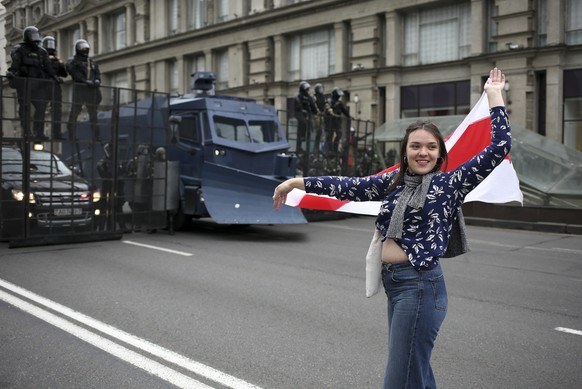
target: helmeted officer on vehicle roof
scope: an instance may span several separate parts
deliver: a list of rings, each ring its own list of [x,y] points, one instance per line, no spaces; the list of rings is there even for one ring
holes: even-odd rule
[[[12,62],[6,76],[10,79],[10,86],[16,89],[19,106],[18,110],[23,131],[27,133],[31,130],[27,128],[30,112],[30,106],[34,106],[33,127],[33,135],[36,140],[45,140],[49,139],[44,135],[44,119],[47,102],[46,98],[50,83],[49,79],[59,80],[50,65],[47,51],[40,46],[41,39],[39,30],[34,26],[27,26],[23,32],[23,41],[14,46],[10,54]]]
[[[60,83],[62,83],[62,78],[68,75],[63,61],[58,57],[57,50],[57,44],[56,39],[52,36],[47,36],[42,39],[42,46],[47,51],[49,58],[49,62],[55,75],[58,77],[57,82],[52,83],[52,87],[50,91],[48,97],[51,107],[52,131],[52,135],[53,139],[63,139],[61,132],[62,108],[62,91]]]
[[[306,138],[308,131],[311,127],[312,115],[318,114],[313,98],[309,94],[310,84],[303,80],[299,85],[299,91],[295,97],[294,104],[294,113],[297,120],[297,141],[296,152],[302,152],[302,143]]]
[[[94,140],[100,142],[101,138],[97,122],[97,110],[102,98],[100,90],[101,80],[100,70],[98,64],[89,57],[90,45],[85,39],[80,39],[75,42],[75,56],[66,61],[66,70],[71,76],[74,82],[73,95],[73,103],[69,117],[68,126],[69,138],[73,140],[76,139],[76,123],[78,116],[82,110],[83,105],[86,106],[91,124]]]

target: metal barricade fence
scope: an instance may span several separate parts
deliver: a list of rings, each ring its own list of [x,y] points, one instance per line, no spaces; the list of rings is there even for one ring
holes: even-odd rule
[[[301,145],[297,145],[297,120],[285,110],[278,111],[281,122],[285,127],[285,131],[290,147],[290,152],[298,154],[299,160],[297,174],[305,176],[330,175],[343,175],[364,176],[376,173],[383,169],[375,152],[374,141],[375,123],[369,120],[355,119],[344,117],[338,118],[341,124],[339,131],[333,131],[330,127],[329,117],[322,115],[314,115],[308,123],[306,138]]]
[[[0,239],[10,241],[11,246],[56,243],[87,240],[119,238],[123,232],[141,229],[150,230],[168,227],[167,209],[154,208],[154,187],[156,180],[166,180],[167,176],[154,178],[153,152],[168,145],[167,109],[169,98],[167,94],[101,86],[98,90],[82,88],[75,84],[58,85],[52,80],[8,79],[1,77],[0,91],[1,113],[0,127],[2,191],[0,195]],[[57,86],[62,88],[62,94],[55,92]]]

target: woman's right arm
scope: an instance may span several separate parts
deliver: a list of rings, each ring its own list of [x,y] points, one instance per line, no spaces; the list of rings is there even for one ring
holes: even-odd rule
[[[274,191],[273,200],[274,204],[274,208],[279,209],[286,202],[287,194],[295,189],[305,190],[304,179],[299,177],[295,177],[297,178],[292,178],[285,181],[277,186]]]
[[[373,176],[361,177],[325,176],[298,178],[293,178],[286,181],[276,187],[273,197],[274,203],[274,207],[278,208],[285,203],[287,195],[293,188],[304,190],[308,193],[314,193],[320,195],[325,195],[337,198],[341,200],[360,201],[381,201],[385,196],[385,190],[388,186],[395,172],[391,172]]]

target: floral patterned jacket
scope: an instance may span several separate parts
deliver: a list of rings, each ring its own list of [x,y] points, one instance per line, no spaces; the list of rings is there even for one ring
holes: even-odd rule
[[[438,174],[433,177],[424,206],[420,209],[405,208],[402,238],[396,241],[407,255],[412,265],[418,269],[430,269],[437,265],[440,257],[445,253],[449,240],[453,223],[467,194],[489,175],[504,159],[510,151],[511,145],[510,125],[505,108],[501,106],[490,109],[492,138],[490,144],[480,153],[454,170]],[[325,176],[304,178],[306,192],[331,196],[342,200],[361,201],[381,201],[381,207],[375,225],[385,238],[392,213],[405,185],[399,185],[388,194],[386,191],[396,171],[375,176],[359,177]]]

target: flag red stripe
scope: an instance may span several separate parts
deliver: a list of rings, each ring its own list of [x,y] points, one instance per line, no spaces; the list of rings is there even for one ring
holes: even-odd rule
[[[445,139],[448,151],[448,160],[446,166],[446,171],[452,171],[484,150],[491,143],[491,123],[487,106],[487,100],[484,93],[478,103],[471,111],[455,132]],[[500,197],[492,195],[491,189],[484,189],[491,187],[491,182],[485,182],[480,186],[481,190],[476,192],[478,196],[469,201],[499,202],[518,201],[522,202],[522,198],[517,177],[510,164],[511,170],[506,178],[510,180],[515,177],[516,187],[512,184],[508,193]],[[304,194],[297,207],[304,208],[326,210],[337,210],[352,202],[320,196]],[[399,168],[399,163],[374,174],[378,175],[393,171]],[[449,140],[453,135],[458,137],[451,147]],[[506,155],[506,160],[511,163],[510,155]],[[497,177],[497,183],[501,178]]]
[[[451,171],[470,159],[487,147],[491,141],[491,122],[489,117],[487,117],[470,124],[462,134],[460,138],[450,150],[448,150],[448,156],[447,171]]]
[[[305,195],[301,200],[297,206],[297,207],[302,208],[314,209],[323,210],[336,210],[345,204],[351,202],[346,200],[340,200],[332,198],[324,197],[309,195]]]

